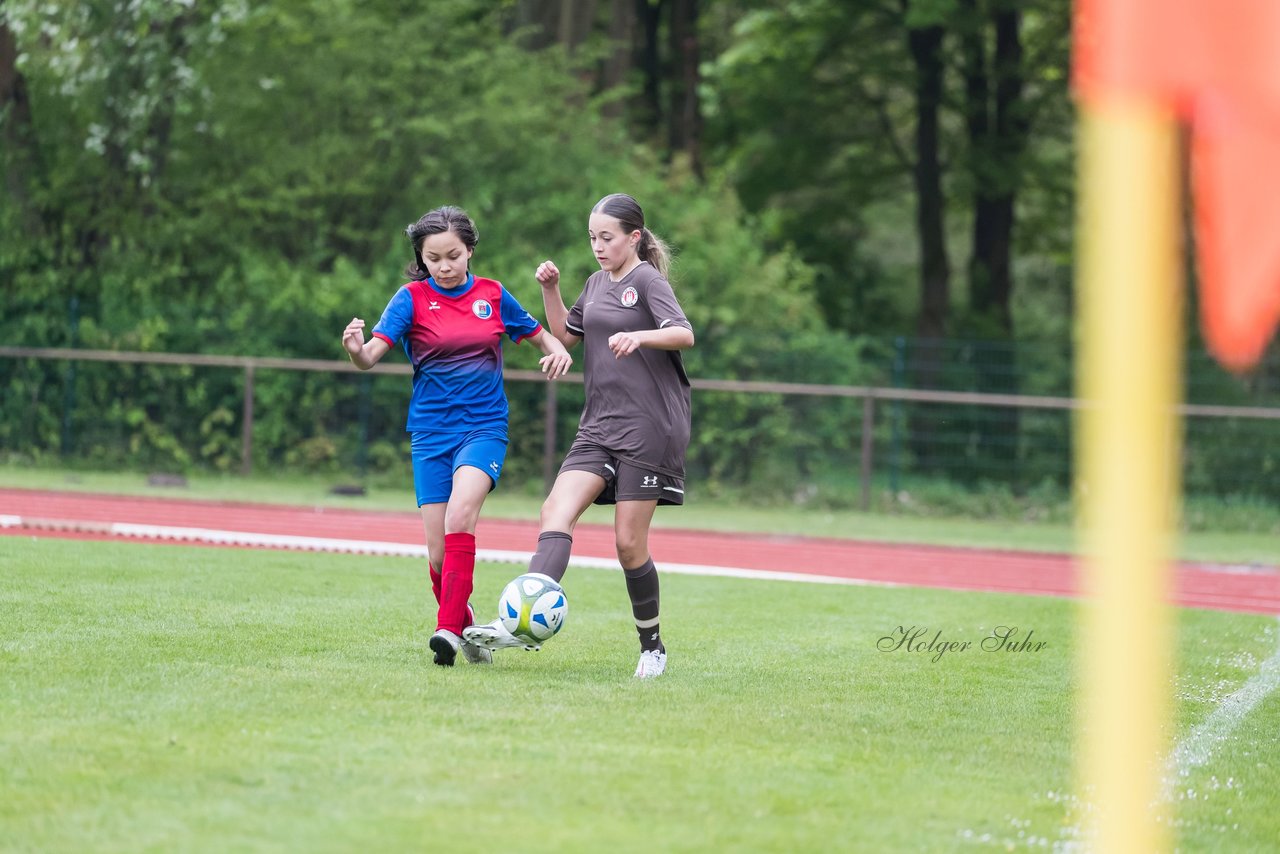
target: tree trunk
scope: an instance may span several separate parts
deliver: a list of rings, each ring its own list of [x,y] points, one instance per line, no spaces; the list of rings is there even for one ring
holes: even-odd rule
[[[950,307],[950,267],[945,239],[945,205],[939,149],[939,121],[944,69],[941,50],[945,31],[940,25],[908,30],[908,44],[915,68],[916,153],[913,174],[916,198],[916,223],[919,245],[921,301],[917,324],[917,344],[908,355],[907,372],[916,388],[937,388],[941,375],[943,339],[947,331]],[[936,415],[927,407],[916,407],[910,419],[911,441],[918,466],[926,471],[937,466]]]
[[[175,110],[174,91],[172,87],[165,87],[164,94],[153,110],[148,128],[147,139],[153,148],[151,172],[151,179],[157,183],[162,181],[167,171]],[[187,29],[194,24],[194,13],[189,12],[175,17],[162,28],[153,24],[153,32],[163,36],[167,44],[167,55],[174,58],[186,58],[190,51],[190,45],[187,38]],[[153,207],[155,201],[144,193],[144,198],[149,198],[148,207]]]
[[[639,125],[656,132],[662,125],[663,112],[661,100],[661,86],[663,74],[660,49],[660,25],[662,12],[669,0],[635,0],[635,7],[639,24],[638,33],[638,63],[643,75],[643,83],[638,120]]]
[[[521,31],[520,46],[527,50],[534,51],[543,49],[554,43],[557,33],[559,6],[560,0],[518,0],[509,19],[513,30]]]
[[[671,155],[686,154],[696,175],[702,177],[703,173],[700,153],[701,141],[701,115],[698,89],[699,78],[700,48],[698,26],[698,0],[673,0],[669,26],[670,55],[675,66],[669,78],[668,144]]]
[[[559,0],[558,42],[571,54],[589,37],[593,28],[596,8],[596,0]]]
[[[39,228],[39,216],[31,207],[28,183],[34,161],[31,135],[33,130],[30,103],[25,80],[16,67],[17,47],[12,32],[0,17],[0,115],[5,116],[0,126],[0,139],[3,143],[3,153],[0,168],[4,169],[4,185],[10,201],[20,212],[21,221],[30,235]]]
[[[1013,2],[1004,2],[982,17],[972,10],[972,26],[965,38],[966,121],[970,139],[970,165],[974,192],[973,227],[969,268],[969,307],[977,334],[992,342],[975,355],[975,383],[978,391],[1018,393],[1018,381],[1011,306],[1013,279],[1011,264],[1016,197],[1020,182],[1021,163],[1029,134],[1022,97],[1024,86],[1019,12]],[[973,474],[979,477],[993,466],[1015,464],[1019,421],[1017,409],[1000,409],[974,425],[978,445]],[[994,27],[994,52],[987,53],[987,35]]]
[[[635,0],[610,0],[609,29],[610,51],[603,64],[600,81],[602,89],[606,91],[615,90],[624,85],[634,65],[633,54],[633,45],[636,16]],[[625,102],[616,96],[611,100],[606,101],[603,108],[604,115],[614,118],[621,118],[625,111]]]
[[[941,26],[909,30],[909,45],[916,69],[915,93],[916,129],[915,135],[916,155],[913,174],[916,197],[916,222],[919,240],[921,304],[916,333],[925,338],[940,338],[946,335],[950,302],[949,284],[950,268],[945,240],[944,203],[939,152],[939,112],[942,96],[943,67],[941,49],[944,32]]]
[[[1024,86],[1018,10],[1010,3],[994,12],[995,48],[992,70],[987,72],[984,49],[978,52],[965,74],[975,82],[968,86],[970,146],[974,153],[975,209],[971,267],[970,306],[974,312],[1006,337],[1012,337],[1012,282],[1011,259],[1015,201],[1020,182],[1020,161],[1026,149],[1028,132],[1021,101]],[[995,78],[995,98],[991,102],[988,73]]]
[[[528,50],[537,51],[558,43],[571,53],[589,36],[593,28],[597,0],[518,0],[506,20],[510,23],[509,33],[511,29],[524,31],[519,45]]]

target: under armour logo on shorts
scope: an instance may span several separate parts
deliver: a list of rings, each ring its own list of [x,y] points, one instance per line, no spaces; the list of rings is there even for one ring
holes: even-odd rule
[[[656,487],[658,484],[658,480],[657,476],[647,475],[643,477],[642,483],[642,487]]]

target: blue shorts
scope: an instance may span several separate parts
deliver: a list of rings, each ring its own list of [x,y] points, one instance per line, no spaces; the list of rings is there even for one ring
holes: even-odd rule
[[[497,485],[505,459],[508,442],[506,430],[488,427],[464,433],[444,434],[429,432],[411,432],[411,451],[415,488],[418,505],[448,502],[452,489],[453,475],[458,467],[465,465],[480,469],[490,476],[492,483],[490,490]]]

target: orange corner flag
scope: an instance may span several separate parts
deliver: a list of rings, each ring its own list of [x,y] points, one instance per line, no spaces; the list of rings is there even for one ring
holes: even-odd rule
[[[1087,104],[1145,101],[1166,105],[1190,128],[1192,180],[1200,281],[1202,329],[1210,351],[1229,369],[1244,370],[1258,363],[1280,322],[1280,2],[1276,0],[1076,0],[1074,78],[1077,94]]]

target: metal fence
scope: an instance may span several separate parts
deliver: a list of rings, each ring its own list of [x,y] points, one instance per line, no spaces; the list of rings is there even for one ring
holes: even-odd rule
[[[259,445],[311,448],[319,457],[339,453],[315,436],[283,436],[277,419],[265,424],[257,408],[270,400],[273,412],[299,399],[312,399],[323,433],[344,433],[348,464],[362,471],[370,465],[371,448],[404,442],[400,424],[388,411],[403,403],[408,364],[381,364],[363,373],[347,361],[43,348],[0,347],[0,385],[7,399],[0,413],[0,449],[12,457],[31,452],[93,462],[92,453],[75,451],[89,437],[121,454],[140,453],[151,429],[158,444],[169,440],[152,423],[165,417],[196,428],[184,441],[224,467],[252,472]],[[738,472],[740,480],[774,483],[775,471],[752,457],[772,459],[780,471],[835,472],[834,484],[856,484],[855,506],[869,508],[875,482],[896,493],[906,477],[934,476],[962,483],[1070,484],[1072,411],[1085,404],[1066,396],[729,380],[693,379],[697,433],[705,431],[691,450],[690,467],[700,476]],[[1280,407],[1185,404],[1179,407],[1186,420],[1184,477],[1189,491],[1280,499]],[[581,404],[581,374],[550,384],[536,370],[506,370],[514,423],[522,424],[521,457],[537,458],[544,485],[549,485]],[[80,372],[96,365],[117,373],[121,393],[79,400]],[[173,389],[202,371],[219,371],[218,391],[188,400]],[[356,382],[358,388],[318,392],[313,384],[335,385],[335,376]],[[125,373],[149,368],[162,373],[125,382]],[[374,386],[387,376],[397,377],[395,388]],[[99,376],[96,388],[117,388]],[[293,459],[306,465],[306,452]],[[59,412],[57,425],[47,413]]]

